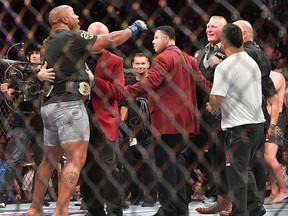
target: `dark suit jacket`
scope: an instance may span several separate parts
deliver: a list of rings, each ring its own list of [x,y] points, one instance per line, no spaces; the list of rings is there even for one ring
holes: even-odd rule
[[[126,86],[125,90],[129,92],[132,97],[140,96],[147,92],[148,94],[148,100],[151,117],[152,131],[154,136],[159,136],[165,134],[178,134],[180,133],[185,135],[192,134],[194,135],[199,134],[200,128],[198,117],[198,108],[196,98],[196,84],[200,86],[208,94],[212,86],[212,84],[203,77],[197,65],[197,60],[193,57],[181,51],[177,46],[173,45],[166,48],[163,52],[158,55],[151,65],[149,73],[146,79],[131,86]]]
[[[118,133],[119,123],[118,125],[119,117],[118,105],[118,101],[117,94],[115,97],[114,93],[109,91],[105,88],[97,88],[95,85],[92,90],[91,99],[95,117],[101,129],[108,138],[112,141],[116,141]],[[124,74],[123,69],[123,64],[124,60],[118,56],[106,50],[104,50],[99,58],[96,66],[94,72],[94,76],[105,81],[110,84],[106,86],[114,86],[119,85],[123,87],[125,82]]]

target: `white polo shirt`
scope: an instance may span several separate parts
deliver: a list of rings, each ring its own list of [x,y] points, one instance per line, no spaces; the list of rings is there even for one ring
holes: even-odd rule
[[[261,72],[257,64],[245,51],[237,53],[230,56],[218,65],[215,70],[213,86],[211,91],[211,95],[224,96],[222,103],[221,108],[222,113],[221,128],[224,130],[237,126],[248,124],[252,124],[261,123],[265,121],[262,109]]]

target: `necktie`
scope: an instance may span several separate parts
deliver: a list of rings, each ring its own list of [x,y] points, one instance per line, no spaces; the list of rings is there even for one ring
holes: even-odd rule
[[[210,47],[207,55],[207,59],[209,59],[212,55],[214,52],[214,47]]]

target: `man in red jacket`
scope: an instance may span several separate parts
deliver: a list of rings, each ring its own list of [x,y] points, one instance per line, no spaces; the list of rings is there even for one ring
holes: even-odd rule
[[[114,96],[108,92],[94,89],[92,92],[88,113],[90,113],[91,130],[88,150],[86,162],[82,170],[81,194],[89,212],[87,215],[95,215],[99,216],[106,215],[104,208],[104,202],[107,206],[108,215],[122,215],[121,202],[119,190],[120,186],[119,181],[119,173],[116,167],[116,156],[115,151],[117,151],[118,146],[116,142],[119,128],[118,123],[119,119],[118,102]],[[101,52],[92,54],[92,58],[88,61],[88,65],[95,77],[100,78],[108,82],[112,85],[119,85],[124,86],[125,78],[124,80],[123,64],[124,60],[112,53],[104,49]],[[108,28],[103,24],[99,22],[94,22],[88,27],[88,32],[95,35],[102,35],[109,34]],[[109,176],[111,172],[112,176]]]
[[[131,86],[126,86],[125,90],[129,93],[129,97],[133,98],[147,93],[148,97],[148,103],[151,117],[152,131],[155,142],[155,159],[157,167],[162,174],[159,178],[159,189],[161,206],[155,216],[168,216],[189,215],[185,192],[185,179],[183,170],[185,170],[185,153],[193,147],[193,140],[195,135],[199,134],[198,108],[196,98],[196,86],[207,93],[213,85],[203,77],[197,65],[197,60],[193,57],[182,51],[175,45],[175,30],[170,26],[159,26],[154,35],[153,46],[155,51],[158,55],[152,64],[148,75],[144,80]]]

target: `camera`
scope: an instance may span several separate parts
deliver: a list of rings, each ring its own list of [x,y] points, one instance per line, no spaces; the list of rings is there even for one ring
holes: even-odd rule
[[[19,64],[13,73],[12,73],[10,77],[10,81],[12,88],[15,88],[15,92],[12,94],[17,97],[22,96],[23,96],[23,99],[27,101],[31,101],[34,97],[36,97],[41,93],[43,92],[43,88],[40,82],[38,81],[37,77],[37,73],[38,73],[40,69],[32,69],[31,64],[31,62],[25,62],[20,64]]]
[[[15,93],[14,91],[13,94],[16,98],[22,96],[24,101],[30,101],[36,98],[39,94],[43,92],[43,88],[41,82],[37,78],[37,73],[41,70],[34,66],[43,64],[41,62],[37,63],[38,62],[31,62],[31,57],[32,53],[39,55],[39,62],[40,60],[40,55],[41,45],[34,41],[30,41],[25,50],[25,58],[29,61],[21,61],[13,60],[9,59],[9,51],[18,46],[21,46],[21,51],[24,46],[24,43],[17,43],[9,47],[5,59],[0,59],[0,65],[4,65],[6,68],[4,74],[4,78],[0,81],[4,82],[9,83],[9,87],[15,89]]]

